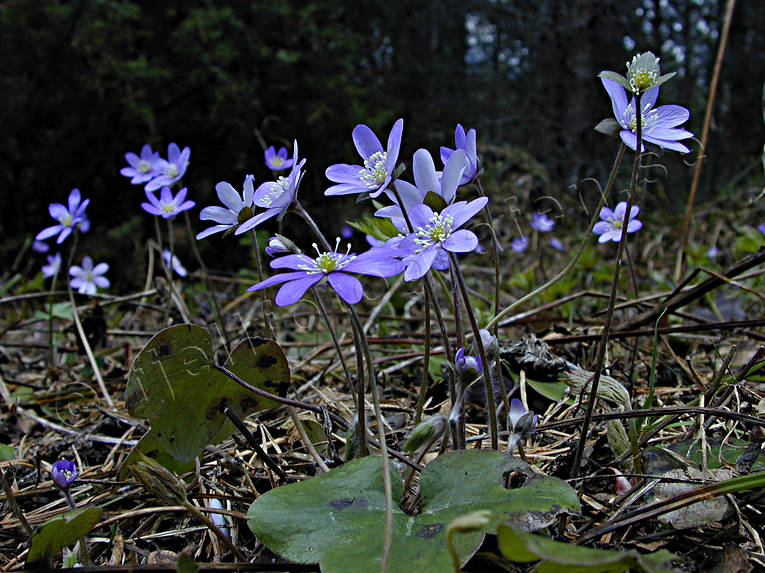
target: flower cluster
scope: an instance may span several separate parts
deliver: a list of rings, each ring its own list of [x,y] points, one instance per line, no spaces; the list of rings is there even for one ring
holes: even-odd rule
[[[145,190],[149,192],[165,187],[169,187],[182,179],[188,167],[191,153],[190,148],[186,146],[182,151],[176,143],[171,143],[168,147],[167,159],[162,158],[159,153],[152,150],[151,146],[147,144],[143,146],[140,155],[131,152],[125,153],[125,158],[128,163],[127,167],[122,168],[120,172],[123,176],[131,178],[131,184],[138,185],[145,184]]]

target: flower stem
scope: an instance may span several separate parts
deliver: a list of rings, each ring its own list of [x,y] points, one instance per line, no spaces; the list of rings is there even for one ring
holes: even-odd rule
[[[586,443],[586,439],[597,396],[597,391],[604,363],[612,322],[620,274],[627,236],[627,231],[636,188],[642,153],[642,118],[641,93],[636,93],[635,98],[636,120],[636,146],[628,198],[621,229],[621,233],[614,270],[614,276],[612,281],[607,310],[595,364],[593,377],[589,392],[587,406],[571,473],[572,478],[578,477],[581,469],[582,458]]]
[[[484,346],[480,334],[480,330],[471,305],[468,292],[465,284],[464,279],[455,254],[449,252],[450,261],[461,292],[466,313],[473,331],[475,344],[477,346],[483,367],[483,376],[488,414],[489,435],[492,449],[498,450],[498,432],[496,408],[489,364]]]

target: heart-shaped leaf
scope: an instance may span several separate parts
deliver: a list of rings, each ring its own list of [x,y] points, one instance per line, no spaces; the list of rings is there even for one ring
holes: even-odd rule
[[[101,517],[102,509],[95,507],[88,507],[74,510],[57,516],[47,521],[33,534],[29,551],[27,557],[27,567],[34,564],[41,565],[48,565],[63,548],[74,543],[81,538],[85,536]]]
[[[127,407],[132,415],[150,419],[155,441],[177,460],[187,463],[202,452],[205,446],[222,441],[235,430],[223,411],[226,406],[241,417],[258,410],[275,406],[275,402],[257,395],[241,386],[213,367],[214,357],[210,335],[204,328],[192,325],[177,325],[165,329],[156,334],[138,355],[130,370],[126,392]],[[229,356],[225,364],[226,368],[253,386],[280,396],[285,396],[290,374],[287,361],[278,343],[260,338],[243,341]]]
[[[473,511],[487,509],[493,514],[486,531],[495,531],[498,524],[508,520],[526,529],[534,530],[549,525],[558,514],[579,512],[579,505],[575,491],[562,480],[532,472],[526,463],[496,451],[484,450],[466,450],[444,454],[429,464],[421,475],[422,511],[416,516],[408,515],[394,504],[392,547],[388,571],[392,573],[416,571],[425,573],[451,570],[452,565],[446,544],[446,530],[452,520]],[[259,497],[251,506],[248,513],[250,528],[270,549],[288,559],[303,563],[321,562],[322,571],[326,573],[349,571],[379,571],[384,535],[385,502],[381,458],[365,457],[303,482],[279,487]],[[480,546],[485,533],[478,531],[455,535],[455,547],[462,562],[466,562]],[[401,476],[392,475],[394,500],[400,499],[402,492]]]

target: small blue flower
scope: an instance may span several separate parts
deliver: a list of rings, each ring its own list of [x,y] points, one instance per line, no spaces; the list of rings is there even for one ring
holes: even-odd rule
[[[55,255],[51,256],[47,256],[47,264],[42,266],[42,273],[45,278],[50,278],[56,275],[59,271],[61,267],[62,263],[62,257],[60,253],[56,253]]]
[[[529,239],[526,235],[512,239],[511,246],[512,250],[519,254],[524,252],[528,248],[529,244]]]
[[[162,253],[162,258],[166,267],[169,268],[180,276],[185,277],[188,275],[187,271],[180,261],[178,257],[174,254],[171,255],[170,249],[165,248]]]
[[[216,192],[220,200],[226,207],[212,206],[203,208],[200,214],[200,220],[212,220],[217,224],[197,234],[195,239],[199,240],[216,233],[234,228],[254,217],[253,202],[254,186],[253,188],[253,175],[247,175],[244,182],[242,196],[227,182],[221,181],[216,186]]]
[[[472,376],[474,378],[483,371],[483,368],[481,360],[479,356],[472,356],[467,354],[465,348],[461,347],[457,352],[455,356],[455,367],[460,374]]]
[[[49,207],[49,212],[51,216],[58,221],[58,224],[47,228],[38,233],[35,238],[37,240],[44,240],[54,236],[58,235],[56,243],[60,244],[71,234],[75,227],[79,227],[82,232],[87,232],[90,226],[90,224],[85,215],[85,210],[89,203],[89,199],[81,200],[80,191],[75,188],[70,193],[68,199],[68,208],[59,203],[52,203]]]
[[[235,236],[241,234],[255,227],[261,223],[275,216],[280,220],[284,215],[291,204],[295,201],[300,183],[304,174],[302,169],[306,162],[305,157],[302,161],[294,164],[288,177],[280,177],[275,181],[271,181],[261,184],[253,193],[253,204],[266,210],[254,216],[239,226],[235,232]],[[297,162],[298,154],[298,145],[295,139],[293,147],[293,159]]]
[[[337,184],[332,186],[325,191],[325,195],[329,196],[359,193],[366,193],[373,198],[377,197],[389,184],[398,159],[403,128],[403,119],[399,119],[394,124],[389,135],[386,149],[384,151],[379,140],[368,126],[360,124],[354,128],[352,136],[357,150],[363,161],[363,165],[336,164],[328,167],[325,173],[327,178]]]
[[[555,221],[546,214],[545,213],[535,212],[532,216],[532,220],[530,226],[539,232],[548,232],[552,230],[555,225]]]
[[[452,149],[445,147],[440,147],[440,157],[445,166],[452,154],[457,150],[463,150],[466,155],[466,166],[459,184],[463,185],[471,182],[478,175],[479,167],[479,162],[477,154],[476,133],[476,129],[471,129],[466,133],[462,125],[458,123],[455,132],[455,143],[456,149]]]
[[[82,266],[72,265],[69,270],[69,273],[72,278],[70,282],[71,288],[77,289],[80,294],[84,294],[91,295],[96,294],[98,287],[103,288],[109,288],[110,282],[104,275],[108,270],[110,266],[106,263],[100,263],[94,266],[92,258],[86,255],[82,261]]]
[[[67,460],[60,460],[53,463],[51,469],[51,477],[56,485],[62,489],[66,490],[79,475],[76,464],[74,462]]]
[[[558,251],[562,251],[564,250],[564,246],[562,242],[556,237],[554,237],[550,239],[549,243],[552,248]]]
[[[159,200],[151,191],[146,191],[146,195],[149,202],[142,203],[142,208],[148,213],[168,219],[172,218],[183,211],[190,209],[195,206],[195,202],[190,200],[185,200],[187,192],[187,188],[182,188],[174,198],[171,189],[166,186],[161,189]]]
[[[291,168],[294,162],[294,158],[287,159],[288,151],[286,147],[281,147],[277,153],[274,146],[270,146],[265,152],[265,162],[268,168],[274,171],[279,171]]]
[[[161,160],[158,152],[154,152],[149,144],[143,146],[140,156],[131,152],[125,153],[125,158],[130,166],[121,168],[120,173],[124,176],[132,178],[130,182],[135,185],[141,184],[147,182],[161,174],[159,170]]]
[[[597,222],[593,228],[594,233],[600,235],[598,242],[603,243],[610,241],[619,242],[621,238],[623,229],[623,224],[627,203],[623,201],[617,204],[613,211],[609,208],[604,206],[599,214],[601,221]],[[627,233],[634,233],[643,227],[642,222],[636,219],[641,207],[634,204],[631,208],[628,220]]]
[[[406,252],[399,249],[383,247],[371,249],[359,255],[348,252],[344,253],[338,252],[336,247],[334,251],[320,252],[315,259],[303,254],[292,254],[274,259],[270,264],[273,269],[282,268],[293,269],[293,272],[286,272],[275,275],[250,287],[247,291],[253,291],[283,283],[274,300],[278,306],[288,306],[298,301],[308,289],[326,279],[335,292],[348,304],[357,304],[363,298],[363,287],[359,279],[348,273],[387,277],[396,275],[404,271],[404,265],[398,258]]]
[[[156,164],[156,170],[160,174],[146,184],[145,191],[154,191],[166,186],[171,186],[183,177],[188,167],[191,152],[189,147],[185,147],[182,152],[177,144],[171,143],[168,147],[168,159],[159,159]]]

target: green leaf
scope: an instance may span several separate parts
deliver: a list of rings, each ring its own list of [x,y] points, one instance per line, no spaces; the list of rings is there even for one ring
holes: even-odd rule
[[[598,123],[594,129],[599,132],[610,136],[617,137],[622,129],[619,123],[615,119],[611,118],[607,118]]]
[[[47,565],[54,559],[63,548],[74,543],[87,534],[90,530],[100,519],[103,510],[96,507],[87,507],[71,511],[57,516],[47,521],[33,534],[27,560],[27,566],[36,565]]]
[[[439,213],[446,208],[447,204],[444,198],[440,195],[432,191],[428,191],[423,199],[423,203],[428,206],[432,209],[434,213]]]
[[[149,419],[158,444],[178,461],[189,462],[202,452],[205,446],[222,441],[236,429],[222,411],[227,406],[240,417],[276,405],[274,401],[261,397],[241,386],[213,367],[213,353],[210,335],[204,328],[191,325],[178,325],[162,330],[152,338],[136,359],[129,373],[126,395],[126,404],[131,415]],[[228,369],[251,385],[280,396],[285,395],[290,375],[287,361],[278,343],[260,338],[243,341],[229,356],[225,364]]]
[[[399,232],[389,219],[369,216],[356,221],[348,221],[348,224],[355,229],[365,234],[368,234],[380,240],[385,240],[397,236]]]
[[[0,444],[0,461],[11,461],[16,459],[15,448],[9,445],[4,444]]]
[[[500,452],[488,450],[463,450],[442,455],[428,465],[420,478],[422,509],[418,515],[409,515],[394,504],[392,546],[388,571],[392,573],[416,571],[425,573],[451,570],[451,559],[446,547],[446,530],[451,521],[468,513],[485,509],[493,514],[486,531],[495,531],[500,522],[509,521],[530,530],[548,526],[559,514],[579,512],[579,504],[574,490],[563,481],[532,472],[527,464]],[[302,563],[321,562],[321,570],[326,573],[379,571],[384,535],[385,505],[381,458],[365,457],[303,482],[279,487],[259,497],[250,507],[248,524],[255,534],[273,551],[288,559]],[[478,531],[459,534],[453,541],[462,563],[466,562],[480,546],[485,533]],[[393,500],[401,499],[402,487],[400,476],[393,474]],[[517,488],[505,489],[506,479]]]
[[[167,469],[179,475],[185,474],[194,470],[195,465],[193,460],[184,462],[179,461],[169,453],[156,438],[154,430],[150,429],[138,442],[133,448],[122,464],[119,471],[119,479],[124,480],[129,476],[129,466],[136,463],[141,460],[141,455],[145,456],[154,460]]]
[[[628,80],[622,75],[612,71],[602,71],[597,77],[608,79],[616,82],[623,86],[628,92],[628,93],[632,93],[632,88],[630,85]]]
[[[555,541],[541,536],[528,533],[502,523],[498,529],[498,539],[499,549],[506,558],[516,562],[542,561],[535,570],[541,573],[579,573],[620,572],[630,570],[661,573],[674,570],[663,566],[675,556],[664,549],[648,555],[643,555],[634,550],[625,551],[601,550]]]

